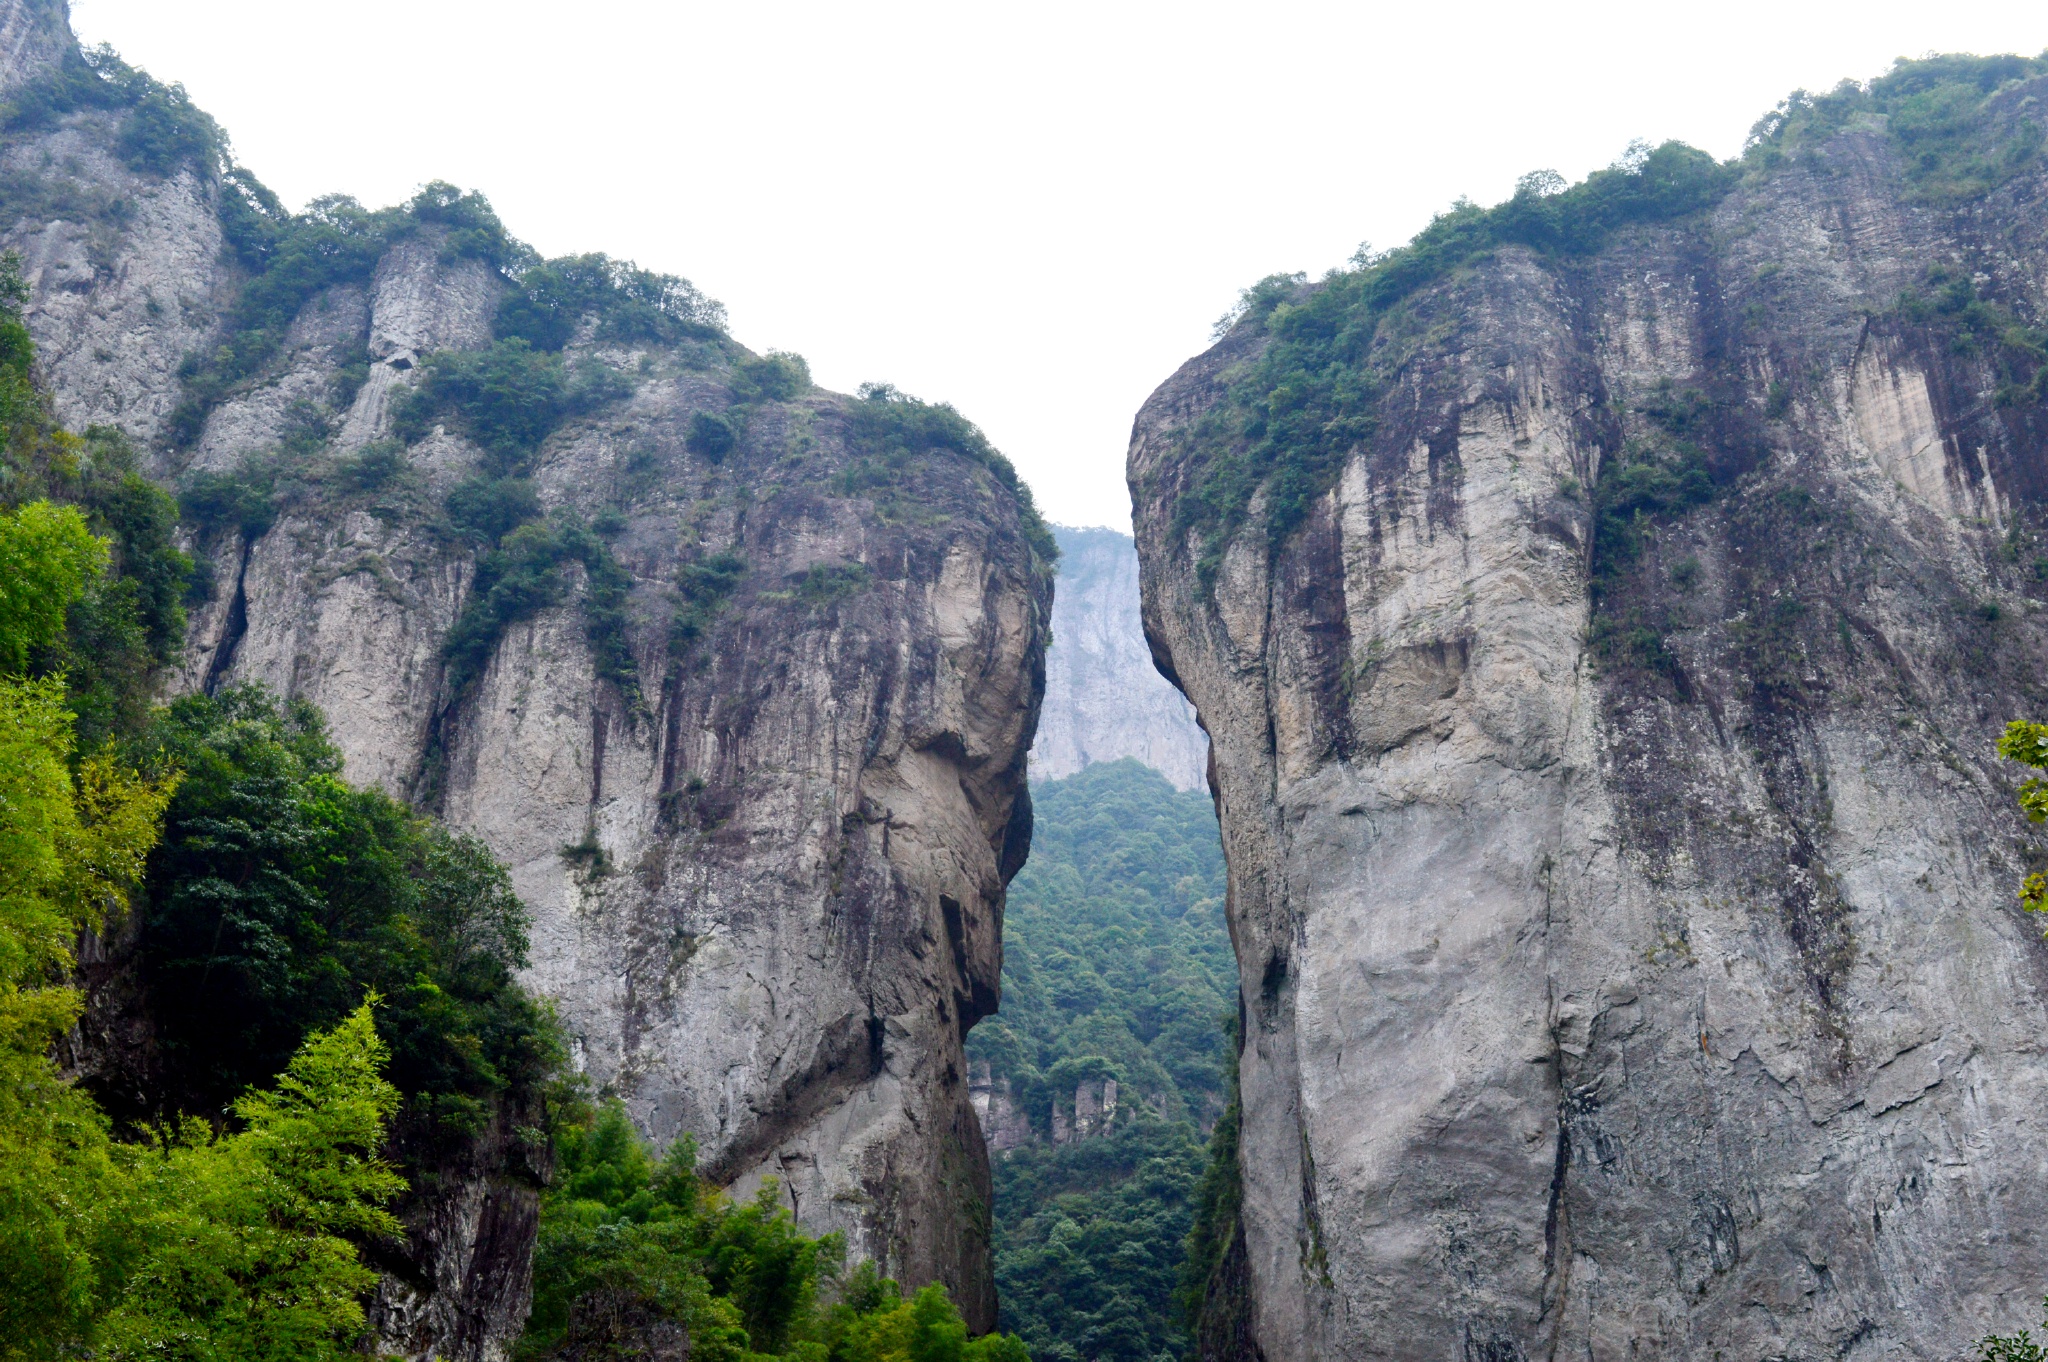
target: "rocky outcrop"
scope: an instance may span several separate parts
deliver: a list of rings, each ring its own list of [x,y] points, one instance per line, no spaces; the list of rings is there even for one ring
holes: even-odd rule
[[[1178,789],[1204,788],[1209,744],[1186,700],[1159,677],[1145,642],[1139,608],[1138,559],[1130,537],[1109,529],[1054,527],[1061,552],[1044,706],[1030,761],[1033,779],[1046,780],[1070,776],[1092,763],[1132,757],[1165,775]]]
[[[548,562],[540,602],[512,612],[470,675],[452,674],[444,642],[458,620],[476,620],[478,542],[450,525],[446,494],[485,471],[485,452],[448,419],[404,447],[392,444],[395,411],[432,352],[487,346],[508,276],[424,218],[392,234],[373,268],[313,296],[262,367],[223,390],[183,449],[169,441],[183,358],[229,341],[247,270],[222,250],[223,183],[198,168],[138,172],[115,154],[121,111],[89,108],[7,138],[0,166],[34,188],[0,214],[34,293],[27,314],[62,416],[124,426],[161,475],[234,474],[259,454],[278,468],[275,522],[203,540],[216,589],[193,613],[180,687],[260,683],[322,707],[351,777],[427,803],[506,860],[533,916],[531,985],[557,1001],[579,1066],[659,1143],[693,1133],[703,1172],[744,1195],[770,1177],[805,1226],[837,1231],[905,1283],[944,1281],[975,1328],[994,1325],[986,1154],[968,1096],[962,1038],[998,998],[1003,894],[1030,841],[1025,766],[1042,684],[1051,572],[1006,469],[956,440],[883,447],[893,412],[825,392],[735,390],[746,351],[705,327],[675,344],[597,342],[589,318],[564,359],[599,390],[539,448],[528,471],[545,523],[584,547]],[[414,1356],[502,1357],[523,1315],[534,1178],[500,1162],[451,1172],[377,1301],[387,1345]],[[0,0],[0,36],[11,38],[47,5]],[[725,417],[737,438],[692,441],[693,417]]]
[[[1593,255],[1559,259],[1508,246],[1414,294],[1364,358],[1387,382],[1366,428],[1296,529],[1268,551],[1266,493],[1217,557],[1176,512],[1216,450],[1199,435],[1234,380],[1274,342],[1255,318],[1173,376],[1139,415],[1130,456],[1148,636],[1210,733],[1242,990],[1242,1238],[1227,1259],[1249,1313],[1213,1333],[1216,1355],[1310,1358],[1955,1358],[1988,1330],[2026,1323],[2042,1292],[2048,949],[2013,901],[2018,879],[2042,855],[1991,747],[2005,719],[2044,710],[2048,419],[2038,395],[2001,389],[1994,346],[1959,339],[1952,313],[1900,305],[1902,290],[1962,287],[2024,319],[2048,316],[2047,180],[2037,167],[1957,210],[1918,202],[1881,120],[1867,120],[1748,176],[1699,221],[1622,230]],[[1661,449],[1708,478],[1630,517],[1620,470]],[[2048,84],[2037,78],[1999,95],[1998,117],[2039,120]]]

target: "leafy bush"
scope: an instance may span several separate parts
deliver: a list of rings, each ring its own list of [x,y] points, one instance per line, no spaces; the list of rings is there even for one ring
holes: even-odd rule
[[[701,455],[714,464],[721,463],[735,446],[738,439],[732,425],[726,418],[707,412],[697,412],[692,415],[685,447],[691,452]]]
[[[541,509],[534,486],[529,480],[516,478],[475,478],[461,483],[449,492],[445,504],[450,523],[456,532],[485,547],[495,546],[514,529],[540,517]]]
[[[671,654],[678,660],[708,629],[712,620],[744,578],[748,566],[743,557],[727,551],[683,566],[678,575],[678,603],[672,622],[670,637]]]
[[[1987,359],[2000,381],[1993,400],[2001,406],[2048,401],[2048,330],[2023,324],[2010,311],[1979,295],[1969,271],[1938,264],[1927,271],[1922,287],[1903,291],[1892,314],[1901,322],[1943,335],[1951,352]]]
[[[561,351],[587,319],[596,319],[596,340],[613,342],[671,343],[687,337],[709,338],[721,335],[726,321],[723,306],[707,298],[686,279],[643,270],[629,261],[616,261],[600,253],[557,258],[526,270],[498,307],[494,331],[499,340],[521,339],[538,351]]]
[[[1988,1336],[1979,1342],[1979,1362],[2048,1362],[2048,1347],[2034,1341],[2027,1330],[2023,1329],[2013,1336]],[[2043,1301],[2044,1316],[2048,1316],[2048,1300]],[[2043,1323],[2044,1337],[2048,1337],[2048,1323]]]
[[[685,1135],[657,1160],[634,1130],[622,1107],[613,1102],[561,1136],[558,1175],[544,1202],[534,1266],[534,1306],[516,1355],[525,1362],[552,1357],[643,1356],[661,1339],[705,1362],[766,1362],[767,1358],[844,1362],[1029,1362],[1016,1339],[996,1337],[973,1341],[942,1287],[929,1287],[907,1300],[869,1265],[843,1274],[844,1244],[838,1235],[806,1236],[778,1204],[779,1189],[772,1180],[750,1201],[734,1204],[696,1176],[694,1143]]]
[[[408,443],[423,438],[436,418],[448,418],[485,450],[489,475],[498,478],[523,475],[542,444],[564,420],[630,395],[632,382],[603,364],[587,363],[572,372],[558,355],[535,349],[523,339],[513,337],[476,352],[440,351],[425,358],[420,382],[393,402],[393,432]]]
[[[730,382],[734,398],[740,402],[789,401],[810,391],[812,384],[809,368],[802,356],[790,352],[772,351],[764,356],[743,358],[734,367]]]
[[[503,869],[475,839],[453,834],[375,789],[356,789],[339,778],[341,761],[315,710],[300,701],[281,705],[257,688],[179,698],[133,744],[148,769],[183,772],[146,874],[146,905],[137,923],[137,957],[158,1023],[165,1109],[217,1113],[251,1080],[278,1069],[309,1033],[337,1022],[370,990],[385,996],[395,1082],[405,1097],[405,1121],[428,1137],[465,1135],[480,1126],[497,1096],[536,1092],[556,1061],[552,1021],[512,976],[526,961],[525,913]]]

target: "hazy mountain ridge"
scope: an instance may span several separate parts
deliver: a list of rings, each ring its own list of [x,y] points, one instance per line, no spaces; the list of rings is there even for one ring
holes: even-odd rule
[[[1072,775],[1090,764],[1132,757],[1158,771],[1180,790],[1206,789],[1208,742],[1186,700],[1159,676],[1145,640],[1139,606],[1138,561],[1133,539],[1110,529],[1052,527],[1062,553],[1053,613],[1053,642],[1047,653],[1046,695],[1030,759],[1033,780],[1053,780]]]

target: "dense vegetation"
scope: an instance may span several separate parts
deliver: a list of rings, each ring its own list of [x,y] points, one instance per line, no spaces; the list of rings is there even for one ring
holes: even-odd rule
[[[1081,1358],[1147,1362],[1183,1347],[1177,1288],[1205,1157],[1201,1127],[1215,1120],[1226,1102],[1227,1019],[1234,1013],[1235,966],[1223,921],[1221,848],[1209,799],[1176,791],[1156,772],[1126,759],[1036,787],[1033,855],[1010,889],[1006,920],[1003,1010],[970,1033],[969,1050],[1020,1101],[1040,1141],[995,1162],[997,1277],[1004,1322],[1042,1359]],[[1078,1082],[1106,1077],[1118,1080],[1120,1120],[1108,1136],[1051,1145],[1054,1106],[1071,1110]]]
[[[695,1145],[686,1135],[658,1159],[637,1135],[621,1107],[611,1103],[563,1134],[558,1175],[546,1198],[535,1266],[535,1307],[518,1355],[523,1359],[668,1355],[686,1340],[689,1357],[709,1362],[786,1358],[796,1362],[1028,1362],[1029,1355],[1016,1339],[997,1335],[973,1341],[942,1287],[930,1286],[908,1298],[868,1262],[846,1272],[844,1243],[836,1235],[813,1239],[797,1230],[771,1182],[752,1200],[736,1203],[706,1185],[695,1173]]]
[[[1374,435],[1379,401],[1396,375],[1431,334],[1408,304],[1419,292],[1505,247],[1523,247],[1562,265],[1590,256],[1631,225],[1695,221],[1747,177],[1767,174],[1806,147],[1853,126],[1881,132],[1898,148],[1912,192],[1929,203],[1951,204],[1986,192],[2039,162],[2042,136],[2038,122],[2001,108],[1994,96],[2008,82],[2048,70],[2044,59],[1941,57],[1906,62],[1866,86],[1849,81],[1823,96],[1796,93],[1755,127],[1743,158],[1724,164],[1682,143],[1635,147],[1618,163],[1568,187],[1553,171],[1526,175],[1511,198],[1489,209],[1462,200],[1403,247],[1380,255],[1362,248],[1350,265],[1312,285],[1301,275],[1272,276],[1247,290],[1219,330],[1260,338],[1249,358],[1226,376],[1228,398],[1185,435],[1197,457],[1177,498],[1175,532],[1199,538],[1198,570],[1212,581],[1224,548],[1248,522],[1256,495],[1265,493],[1263,524],[1268,547],[1276,547],[1296,529],[1346,457]],[[1656,503],[1692,496],[1696,489],[1649,488]]]

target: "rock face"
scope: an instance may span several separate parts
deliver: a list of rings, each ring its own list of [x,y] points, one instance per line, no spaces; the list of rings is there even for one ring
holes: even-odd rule
[[[671,345],[596,343],[588,320],[564,358],[609,393],[555,430],[531,461],[530,479],[547,524],[584,533],[602,552],[556,563],[557,596],[502,627],[467,686],[452,679],[443,641],[474,606],[478,545],[450,529],[445,497],[484,468],[485,451],[444,421],[392,459],[393,412],[431,352],[485,347],[509,279],[426,220],[393,235],[373,269],[312,297],[269,362],[226,392],[182,450],[167,439],[183,356],[221,343],[246,274],[222,249],[223,183],[195,168],[137,172],[117,154],[121,112],[88,108],[5,140],[0,243],[21,253],[33,295],[27,314],[62,416],[123,425],[161,476],[233,471],[275,452],[291,468],[273,525],[203,540],[216,590],[194,613],[180,687],[260,683],[321,706],[352,777],[422,801],[490,843],[533,913],[532,986],[557,1000],[580,1066],[659,1142],[694,1133],[702,1170],[744,1196],[772,1176],[805,1226],[836,1231],[906,1284],[942,1280],[977,1329],[994,1325],[987,1158],[968,1095],[961,1039],[998,999],[1003,892],[1030,842],[1024,760],[1037,718],[1052,581],[1018,498],[983,460],[931,442],[882,456],[861,402],[800,387],[780,400],[734,390],[747,353],[713,331]],[[387,1344],[415,1356],[501,1357],[523,1319],[535,1200],[532,1173],[483,1159],[415,1218],[417,1260],[389,1280],[378,1304]],[[64,58],[41,37],[62,8],[37,0],[0,0],[0,77]],[[694,452],[692,418],[728,416],[738,438]],[[350,462],[373,443],[383,464]]]
[[[1249,1319],[1235,1356],[1309,1358],[1950,1358],[2029,1320],[2042,1292],[2048,949],[2013,897],[2039,855],[1992,744],[2006,719],[2044,711],[2048,414],[2035,391],[1994,402],[1996,353],[1897,301],[1940,264],[2021,319],[2048,317],[2048,182],[2036,167],[1957,211],[1914,202],[1900,151],[1877,123],[1847,130],[1742,183],[1699,223],[1629,228],[1569,266],[1509,247],[1416,293],[1373,351],[1390,376],[1373,424],[1295,531],[1268,553],[1263,499],[1208,572],[1199,535],[1174,529],[1205,448],[1192,434],[1272,340],[1249,321],[1163,384],[1139,415],[1130,456],[1148,636],[1211,733],[1243,1004],[1240,1266]],[[1706,455],[1715,486],[1681,510],[1626,522],[1634,555],[1595,550],[1603,472],[1677,432]],[[2048,83],[2037,78],[1997,97],[2002,117],[2040,120]]]
[[[1052,643],[1046,658],[1046,694],[1029,767],[1034,780],[1059,779],[1094,763],[1132,757],[1160,772],[1180,790],[1204,787],[1209,743],[1187,701],[1159,677],[1145,641],[1139,607],[1138,558],[1131,538],[1110,529],[1054,527],[1061,551]]]

